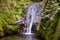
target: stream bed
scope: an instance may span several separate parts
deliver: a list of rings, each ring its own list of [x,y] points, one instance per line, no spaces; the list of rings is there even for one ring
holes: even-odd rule
[[[21,36],[17,35],[13,35],[15,36],[10,36],[2,38],[0,40],[39,40],[33,35],[23,35]]]

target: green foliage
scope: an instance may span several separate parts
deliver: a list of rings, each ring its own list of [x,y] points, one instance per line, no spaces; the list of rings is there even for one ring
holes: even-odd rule
[[[13,20],[13,16],[16,14],[12,14],[10,9],[8,7],[5,1],[7,0],[3,1],[1,0],[2,5],[1,3],[0,6],[2,6],[2,8],[0,10],[0,23],[1,27],[0,25],[0,31],[7,31],[8,28],[6,27],[10,27],[7,25],[13,25],[11,26],[16,25],[17,24],[15,20],[14,18]],[[4,5],[3,6],[3,4],[4,4]],[[12,28],[13,28],[14,27],[12,27]]]
[[[55,35],[53,39],[54,40],[60,40],[60,31],[59,33],[60,27],[60,17],[58,13],[59,18],[57,26],[56,31],[54,35]]]
[[[47,40],[54,40],[54,36],[55,36],[56,29],[58,26],[59,17],[60,17],[58,13],[60,9],[59,10],[60,6],[59,7],[60,2],[59,4],[56,0],[52,1],[54,0],[43,0],[44,4],[44,6],[42,16],[41,23],[38,25],[40,25],[39,32],[38,30],[39,34],[43,35],[41,36],[43,37]]]
[[[9,14],[9,11],[5,9],[6,10],[0,10],[0,24],[1,26],[0,27],[3,27],[1,28],[6,27],[10,27],[8,26],[6,25],[13,25],[11,26],[16,25],[17,24],[13,18],[13,16],[10,12]],[[1,30],[3,30],[2,28]],[[12,28],[13,28],[14,27],[12,27]]]
[[[27,6],[30,2],[30,0],[0,0],[0,31],[5,31],[9,30],[16,31],[16,29],[20,28],[17,26],[20,24],[16,23],[16,20],[20,19],[21,17],[22,19],[23,12],[23,8],[27,7]]]

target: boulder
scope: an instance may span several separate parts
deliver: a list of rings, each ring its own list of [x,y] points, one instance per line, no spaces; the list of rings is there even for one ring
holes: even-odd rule
[[[3,37],[4,36],[4,32],[0,32],[0,37]]]

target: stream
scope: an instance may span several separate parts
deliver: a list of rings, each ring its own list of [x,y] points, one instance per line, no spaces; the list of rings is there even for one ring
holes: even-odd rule
[[[25,36],[21,35],[23,36],[13,35],[15,36],[10,36],[2,38],[0,40],[39,40],[33,35],[23,35]]]

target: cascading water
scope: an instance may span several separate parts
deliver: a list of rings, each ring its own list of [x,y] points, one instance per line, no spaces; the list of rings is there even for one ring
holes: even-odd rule
[[[38,3],[34,3],[28,7],[26,15],[26,22],[25,20],[26,27],[24,27],[23,34],[33,34],[31,33],[33,24],[37,22],[37,21],[41,19],[41,15],[40,15],[42,10],[42,6]]]

